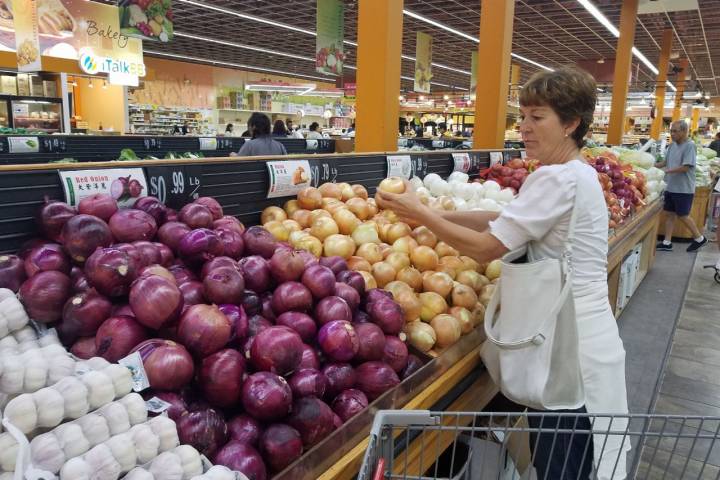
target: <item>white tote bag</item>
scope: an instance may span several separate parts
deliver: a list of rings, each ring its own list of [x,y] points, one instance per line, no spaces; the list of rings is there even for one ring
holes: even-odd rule
[[[516,403],[540,410],[576,409],[581,407],[585,402],[578,350],[579,344],[572,288],[573,271],[571,257],[578,206],[576,201],[572,213],[563,255],[559,258],[533,259],[531,243],[502,257],[502,274],[486,310],[484,324],[487,340],[482,347],[481,356],[489,373],[504,395]]]

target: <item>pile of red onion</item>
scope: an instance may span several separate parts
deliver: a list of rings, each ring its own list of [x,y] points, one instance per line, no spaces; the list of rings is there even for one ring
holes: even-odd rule
[[[160,397],[171,405],[169,415],[177,422],[180,438],[215,462],[244,473],[251,479],[266,479],[285,468],[331,432],[422,365],[398,336],[404,322],[402,308],[382,290],[365,291],[364,280],[339,257],[317,259],[305,251],[294,251],[261,227],[245,228],[235,217],[225,216],[219,203],[207,196],[183,207],[177,214],[152,197],[141,197],[131,209],[119,209],[112,196],[100,194],[82,200],[77,210],[61,202],[48,202],[37,217],[44,237],[29,241],[17,255],[0,256],[0,286],[17,292],[32,319],[55,326],[64,344],[78,357],[101,356],[114,363],[134,352],[139,352],[152,389],[143,394]]]

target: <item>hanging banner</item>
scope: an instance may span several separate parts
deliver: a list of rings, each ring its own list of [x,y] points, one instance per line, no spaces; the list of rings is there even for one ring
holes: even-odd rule
[[[345,58],[343,41],[344,35],[344,4],[342,0],[317,0],[316,7],[316,28],[317,32],[316,41],[316,69],[319,73],[334,75],[341,75],[343,72],[343,63]]]
[[[475,92],[477,84],[477,72],[478,50],[472,52],[471,59],[471,74],[470,85],[469,90],[471,94]]]
[[[150,41],[168,42],[172,40],[174,30],[172,4],[172,0],[154,0],[149,2],[133,0],[119,0],[118,3],[121,34]]]
[[[417,32],[416,39],[416,59],[414,85],[414,91],[421,93],[430,93],[430,82],[432,78],[431,64],[432,62],[432,45],[433,41],[432,36],[422,32]]]
[[[41,70],[41,61],[36,0],[12,0],[12,14],[14,18],[15,36],[15,46],[17,58],[18,71],[23,72],[31,72]]]

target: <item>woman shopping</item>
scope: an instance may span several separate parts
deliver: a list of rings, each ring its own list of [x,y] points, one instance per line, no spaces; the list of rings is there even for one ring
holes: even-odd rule
[[[579,150],[593,118],[596,101],[596,85],[589,73],[570,67],[535,74],[520,91],[521,133],[529,158],[538,159],[542,166],[528,176],[517,197],[500,213],[468,211],[460,212],[436,211],[425,206],[409,186],[404,194],[378,193],[379,206],[393,210],[404,222],[426,225],[442,240],[479,262],[486,262],[525,247],[529,260],[557,259],[570,265],[567,284],[574,310],[571,324],[577,332],[569,351],[575,351],[577,393],[555,403],[541,425],[553,429],[557,427],[596,432],[593,436],[576,434],[536,435],[530,439],[534,465],[539,479],[575,480],[591,478],[591,469],[599,480],[626,478],[626,453],[630,446],[621,435],[601,435],[598,431],[623,431],[628,423],[623,419],[595,418],[592,424],[588,418],[575,416],[569,425],[564,424],[569,417],[552,416],[557,412],[600,414],[628,414],[625,378],[625,352],[608,299],[606,263],[608,247],[607,212],[602,190],[595,170],[583,161]],[[529,417],[530,427],[541,427],[538,417]]]

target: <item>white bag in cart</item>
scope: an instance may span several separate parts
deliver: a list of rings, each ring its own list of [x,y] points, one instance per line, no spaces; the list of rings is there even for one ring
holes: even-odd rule
[[[573,272],[571,258],[578,207],[576,202],[573,208],[563,255],[559,258],[533,259],[532,243],[506,254],[502,259],[502,274],[486,310],[484,324],[487,339],[480,354],[489,373],[504,395],[516,403],[540,410],[577,409],[586,404],[579,358],[579,345],[572,284]]]

